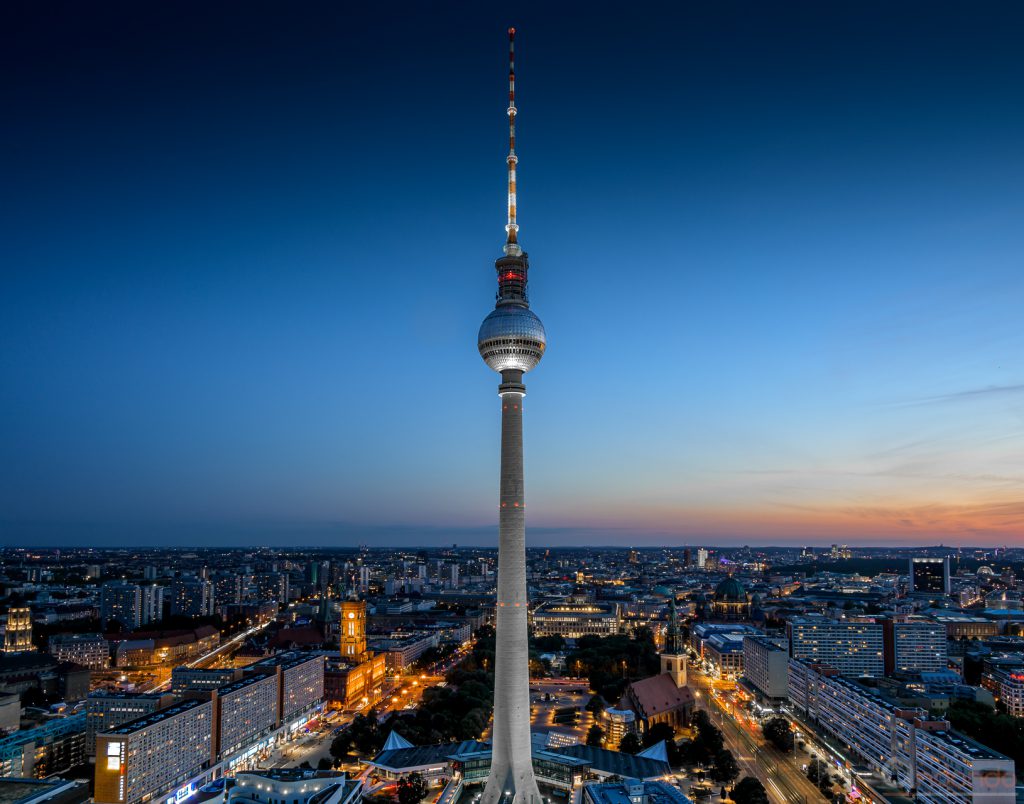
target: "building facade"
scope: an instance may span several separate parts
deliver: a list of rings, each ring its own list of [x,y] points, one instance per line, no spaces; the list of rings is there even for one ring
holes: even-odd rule
[[[98,735],[96,739],[95,800],[98,804],[137,804],[155,798],[209,766],[213,758],[213,705],[211,701],[187,700]]]
[[[71,662],[87,667],[91,670],[102,670],[108,667],[110,660],[110,649],[108,641],[100,634],[72,634],[55,635],[49,638],[47,652],[57,660],[63,662]]]
[[[754,688],[757,693],[772,701],[785,700],[788,695],[788,674],[789,660],[787,648],[781,643],[765,636],[745,635],[743,639],[743,651],[744,657],[743,678],[746,683]]]
[[[589,635],[605,636],[619,634],[621,627],[620,611],[617,604],[596,604],[582,597],[572,597],[563,602],[547,603],[537,606],[532,618],[535,636],[550,636],[557,635],[574,639]]]
[[[1015,770],[1013,760],[952,730],[947,721],[932,719],[924,709],[897,706],[858,684],[843,678],[832,668],[794,659],[790,663],[790,700],[797,712],[815,723],[819,730],[847,745],[866,765],[886,779],[893,779],[905,792],[914,791],[918,802],[925,804],[1015,804]]]
[[[884,674],[884,640],[883,627],[880,623],[855,621],[840,621],[814,617],[792,619],[786,623],[790,658],[826,664],[834,668],[842,675],[855,676],[880,676]]]
[[[90,694],[86,701],[86,719],[85,746],[86,754],[91,757],[96,754],[96,734],[111,730],[128,722],[153,713],[172,704],[175,696],[168,694],[136,694],[102,691],[98,691]]]

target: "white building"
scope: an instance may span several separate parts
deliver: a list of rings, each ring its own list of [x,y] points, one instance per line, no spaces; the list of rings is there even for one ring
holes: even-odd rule
[[[584,598],[573,596],[564,601],[541,604],[533,613],[534,632],[536,636],[547,636],[558,635],[573,639],[588,635],[606,636],[620,633],[621,619],[618,604],[596,604]]]
[[[48,643],[48,653],[59,661],[68,661],[87,667],[92,670],[102,670],[108,666],[110,657],[110,647],[106,639],[101,634],[76,634],[72,633],[50,636]]]
[[[948,642],[945,625],[927,620],[913,620],[884,622],[886,641],[886,671],[891,672],[938,672],[946,669],[948,661]]]
[[[786,647],[781,643],[761,635],[745,635],[743,641],[743,680],[768,699],[779,700],[785,699],[788,694],[788,671],[789,659]]]
[[[916,800],[924,804],[1015,804],[1015,769],[1013,760],[952,730],[947,721],[932,719],[924,709],[897,706],[864,687],[840,676],[833,668],[794,659],[790,663],[789,689],[791,703],[802,716],[815,721],[819,730],[846,745],[866,764],[885,779],[894,779],[906,791],[916,790]]]
[[[812,662],[827,664],[844,676],[882,676],[884,672],[884,643],[883,624],[874,622],[851,620],[832,620],[821,617],[802,617],[787,621],[787,633],[790,657],[797,660],[806,659]]]
[[[281,768],[237,773],[235,783],[228,793],[227,798],[228,804],[309,804],[356,804],[361,798],[362,783],[357,780],[349,780],[343,772],[303,770],[295,768]]]

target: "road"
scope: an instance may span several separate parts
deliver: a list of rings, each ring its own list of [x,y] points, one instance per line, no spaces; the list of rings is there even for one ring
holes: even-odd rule
[[[798,764],[800,756],[785,755],[764,742],[759,726],[737,710],[735,705],[716,683],[699,671],[691,667],[687,684],[695,691],[697,705],[709,712],[713,723],[721,730],[727,748],[733,752],[743,773],[753,776],[762,782],[771,800],[780,804],[821,804],[825,800],[816,786],[807,779]]]
[[[212,662],[224,653],[233,649],[238,649],[245,640],[268,627],[272,621],[257,625],[236,634],[212,650],[188,662],[185,666],[192,668],[202,667]],[[160,692],[169,689],[171,684],[170,669],[160,672],[160,678],[149,686],[141,689],[140,691],[146,693]]]

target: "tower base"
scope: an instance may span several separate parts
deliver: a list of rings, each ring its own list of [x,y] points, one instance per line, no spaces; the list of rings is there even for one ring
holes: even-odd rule
[[[543,804],[532,766],[532,760],[526,769],[517,773],[506,761],[495,767],[492,757],[492,768],[479,804]]]

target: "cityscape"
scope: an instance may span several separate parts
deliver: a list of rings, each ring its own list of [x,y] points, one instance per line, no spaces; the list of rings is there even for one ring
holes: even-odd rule
[[[212,3],[7,8],[0,23],[11,68],[11,263],[21,266],[2,305],[0,532],[0,804],[1017,804],[1024,801],[1024,399],[1020,201],[1024,13],[1008,6],[906,5],[820,8],[577,7],[504,9]]]

